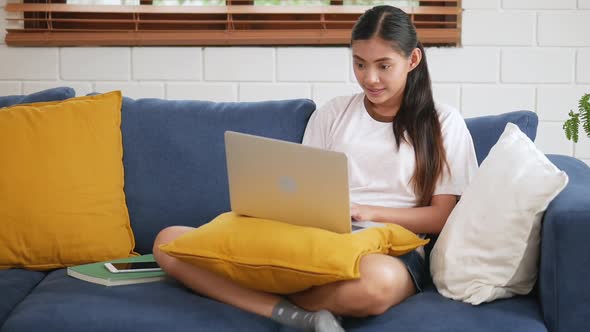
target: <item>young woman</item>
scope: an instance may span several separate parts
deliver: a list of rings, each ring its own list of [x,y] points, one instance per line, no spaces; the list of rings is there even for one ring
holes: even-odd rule
[[[377,6],[364,13],[353,28],[351,45],[355,77],[363,92],[353,96],[335,98],[312,114],[305,132],[303,143],[320,148],[345,152],[349,160],[351,211],[353,219],[399,224],[418,234],[439,234],[456,201],[478,167],[472,140],[461,115],[455,110],[446,106],[434,104],[425,54],[407,14],[392,6]],[[164,270],[196,292],[251,312],[265,316],[283,324],[310,331],[343,331],[334,315],[343,315],[360,317],[380,314],[421,290],[423,277],[426,273],[424,251],[420,249],[400,257],[374,254],[364,256],[360,263],[361,278],[357,280],[341,281],[282,297],[245,288],[212,273],[180,261],[160,251],[158,247],[193,229],[189,227],[169,227],[160,232],[155,241],[154,252],[157,261]]]

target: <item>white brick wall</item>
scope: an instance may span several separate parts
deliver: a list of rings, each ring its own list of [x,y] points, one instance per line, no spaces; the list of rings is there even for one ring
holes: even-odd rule
[[[0,82],[0,95],[4,96],[11,95],[18,95],[22,94],[21,87],[21,83],[19,82]]]
[[[510,9],[571,9],[576,8],[576,0],[502,0],[502,4],[503,8]]]
[[[72,86],[80,96],[94,91],[122,90],[125,95],[133,98],[152,97],[174,99],[199,99],[217,101],[251,101],[296,98],[312,98],[319,107],[332,97],[360,91],[351,69],[350,50],[345,47],[103,47],[57,48],[14,48],[3,45],[5,22],[0,22],[0,95],[28,93],[56,86]],[[577,145],[566,140],[561,127],[570,109],[576,109],[581,94],[590,93],[590,24],[590,0],[462,0],[464,10],[462,48],[429,48],[426,52],[431,72],[435,98],[459,109],[465,117],[469,117],[525,109],[537,112],[540,122],[536,144],[545,152],[575,155],[590,164],[590,140],[583,137]],[[0,10],[0,21],[6,14]],[[7,1],[0,0],[1,9]]]
[[[590,46],[590,34],[586,33],[590,30],[590,22],[589,15],[586,11],[572,12],[545,12],[539,13],[538,22],[539,45],[544,46]]]
[[[5,41],[4,41],[6,33],[6,25],[7,27],[6,18],[7,16],[5,11],[4,10],[4,6],[5,0],[0,0],[0,45],[5,44]]]
[[[585,48],[587,49],[582,49],[578,50],[576,68],[577,68],[576,75],[576,82],[581,83],[590,83],[590,48]]]
[[[299,84],[286,84],[264,83],[241,83],[239,87],[239,97],[240,101],[249,101],[272,100],[290,99],[299,98],[311,98],[311,87],[307,84],[303,83]]]
[[[171,83],[167,85],[167,90],[166,94],[168,99],[181,100],[190,100],[188,99],[205,100],[219,102],[232,102],[237,101],[237,84],[233,83]]]
[[[512,45],[529,46],[533,45],[536,25],[536,15],[532,12],[504,12],[500,13],[495,11],[466,11],[463,16],[463,27],[462,42],[464,46],[475,45]]]
[[[502,82],[511,83],[569,83],[573,81],[575,51],[571,49],[553,48],[507,48],[502,51]]]
[[[546,154],[556,154],[573,155],[573,143],[567,140],[564,133],[561,122],[540,122],[537,133],[536,145]]]
[[[461,104],[460,100],[461,96],[461,86],[458,84],[433,84],[433,93],[434,97],[438,102],[447,104],[452,106],[460,110],[461,108]]]
[[[465,82],[469,83],[476,82],[484,83],[497,82],[499,75],[499,48],[494,47],[490,48],[486,47],[467,47],[463,48],[429,48],[426,53],[433,82]]]
[[[586,159],[586,162],[590,162],[590,138],[589,138],[584,134],[583,136],[581,133],[578,143],[574,147],[576,157],[583,159]]]
[[[226,47],[218,48],[206,48],[204,52],[204,76],[206,81],[273,81],[275,76],[275,49],[271,48]]]
[[[578,107],[578,102],[581,96],[586,93],[590,93],[590,85],[586,86],[554,85],[548,85],[546,86],[540,86],[537,90],[537,113],[541,121],[558,121],[562,122],[569,118],[568,114],[570,110],[577,111]]]
[[[202,64],[202,50],[198,48],[185,48],[181,47],[157,48],[138,47],[132,49],[132,76],[134,80],[201,80]]]
[[[516,110],[533,110],[535,103],[535,88],[530,86],[517,86],[505,85],[501,86],[484,84],[486,85],[464,85],[462,91],[461,109],[464,117],[470,117],[499,114]]]
[[[131,98],[164,98],[165,95],[164,90],[164,83],[138,82],[97,82],[94,86],[94,91],[99,92],[106,92],[114,90],[121,90],[124,95]]]
[[[60,75],[63,80],[107,80],[126,81],[130,79],[131,65],[130,53],[130,48],[120,47],[83,47],[79,48],[61,48],[60,61]]]
[[[58,49],[54,48],[12,48],[4,45],[0,45],[0,57],[1,61],[0,72],[0,79],[5,80],[55,80],[58,76]]]
[[[322,82],[344,82],[348,80],[350,57],[350,53],[348,48],[340,47],[338,48],[279,48],[277,52],[277,80],[280,82],[313,82],[317,81]]]
[[[464,9],[497,9],[501,0],[463,0],[462,5]]]

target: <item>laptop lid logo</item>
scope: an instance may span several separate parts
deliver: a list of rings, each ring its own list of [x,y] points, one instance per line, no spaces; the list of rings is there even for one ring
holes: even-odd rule
[[[296,181],[292,178],[288,176],[283,176],[279,178],[278,182],[278,186],[281,191],[287,193],[295,193],[297,190],[297,186]]]

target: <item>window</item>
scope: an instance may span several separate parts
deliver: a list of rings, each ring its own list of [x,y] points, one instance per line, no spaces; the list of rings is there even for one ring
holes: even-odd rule
[[[367,9],[376,4],[390,4],[401,8],[410,15],[416,27],[421,41],[426,45],[460,45],[461,0],[398,1],[394,0],[379,1],[363,0],[23,0],[23,3],[6,3],[7,27],[6,44],[14,46],[70,46],[201,45],[348,45],[352,26],[358,17]]]

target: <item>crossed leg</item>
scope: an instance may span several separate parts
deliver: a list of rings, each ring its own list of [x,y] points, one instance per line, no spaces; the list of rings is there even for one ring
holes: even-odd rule
[[[288,299],[296,305],[309,311],[327,310],[338,315],[362,317],[370,315],[378,315],[415,293],[415,289],[411,276],[402,262],[396,258],[379,254],[372,254],[362,257],[360,264],[361,279],[356,280],[342,281],[316,287],[297,293],[289,295]],[[156,238],[153,249],[154,257],[164,271],[195,292],[253,313],[268,317],[272,316],[273,309],[282,298],[277,295],[254,290],[243,287],[228,279],[203,269],[188,264],[168,255],[159,249],[159,245],[167,243],[195,228],[180,226],[173,226],[162,230]]]
[[[365,317],[371,315],[380,315],[393,306],[398,304],[416,292],[412,277],[402,261],[390,256],[379,254],[371,254],[363,257],[360,262],[361,278],[356,280],[340,281],[302,291],[288,296],[291,302],[309,311],[316,311],[322,309],[326,309],[335,314],[346,316]]]

